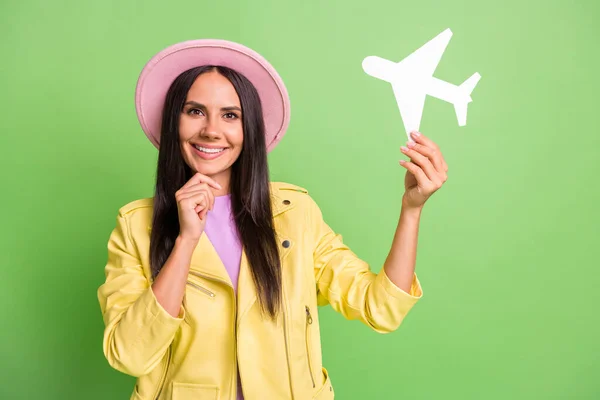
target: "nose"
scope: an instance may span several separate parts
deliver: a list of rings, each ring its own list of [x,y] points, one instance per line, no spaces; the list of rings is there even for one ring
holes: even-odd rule
[[[201,132],[200,136],[206,139],[213,140],[220,138],[220,134],[216,131],[206,129]]]
[[[201,136],[205,138],[212,139],[216,139],[220,137],[218,124],[215,120],[215,118],[207,118],[207,122],[203,129],[201,131]]]

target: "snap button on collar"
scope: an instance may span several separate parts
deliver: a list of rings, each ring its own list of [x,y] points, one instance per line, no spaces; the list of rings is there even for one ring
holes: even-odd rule
[[[290,246],[290,242],[289,240],[285,240],[282,242],[282,246],[285,248],[288,248]]]

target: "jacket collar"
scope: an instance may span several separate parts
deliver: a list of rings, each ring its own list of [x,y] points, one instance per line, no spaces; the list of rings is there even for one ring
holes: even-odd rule
[[[225,283],[231,286],[233,285],[218,254],[213,245],[204,233],[200,239],[193,253],[191,261],[191,269],[206,276],[211,279]],[[295,202],[287,199],[286,196],[281,194],[281,189],[286,190],[298,190],[295,186],[291,185],[287,186],[276,186],[272,182],[271,187],[271,202],[273,217],[275,218],[296,206]],[[242,255],[240,275],[239,279],[241,280],[242,270],[248,267],[244,249],[242,249]],[[286,239],[278,236],[280,254],[287,253],[286,249],[281,246],[282,241]],[[149,233],[152,229],[152,223],[150,220],[147,227]]]
[[[193,253],[191,260],[190,269],[208,279],[233,287],[231,280],[216,250],[207,235],[203,234]],[[238,279],[237,298],[237,319],[240,320],[253,305],[257,299],[257,294],[249,264],[245,250],[242,249],[240,268]],[[290,210],[296,206],[296,202],[288,200],[285,195],[285,190],[281,190],[272,186],[271,195],[271,203],[273,216],[275,220],[275,226],[277,226],[277,217]],[[281,262],[294,246],[294,243],[282,232],[275,232]],[[287,240],[287,247],[283,247],[283,242]],[[298,190],[294,187],[290,186],[290,190]]]
[[[296,206],[295,202],[287,199],[285,197],[280,190],[273,189],[271,193],[271,203],[273,216],[274,218],[283,213],[295,207]]]

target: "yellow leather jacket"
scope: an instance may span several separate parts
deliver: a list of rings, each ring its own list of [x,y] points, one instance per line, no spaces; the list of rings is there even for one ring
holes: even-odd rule
[[[157,301],[150,287],[149,246],[152,215],[152,197],[134,201],[121,208],[108,243],[108,260],[105,270],[106,280],[97,291],[105,325],[103,351],[110,365],[121,372],[138,377],[131,400],[199,400],[206,399],[235,400],[237,388],[236,364],[239,368],[245,400],[266,399],[333,399],[334,393],[327,370],[323,368],[317,306],[329,304],[347,319],[358,319],[377,332],[386,333],[395,330],[422,294],[416,274],[409,294],[393,284],[382,269],[377,275],[343,243],[340,235],[335,234],[323,220],[320,210],[305,189],[285,183],[271,183],[274,220],[282,265],[283,308],[276,321],[262,319],[248,263],[243,252],[241,262],[237,297],[222,262],[205,234],[193,253],[181,314],[176,318],[167,313]]]

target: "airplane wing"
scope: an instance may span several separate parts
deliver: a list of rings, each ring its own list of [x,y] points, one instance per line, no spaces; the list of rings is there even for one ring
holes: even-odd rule
[[[426,96],[426,92],[424,91],[424,87],[411,87],[403,85],[400,83],[393,83],[392,87],[407,135],[410,139],[410,132],[414,130],[419,130],[421,120]]]
[[[416,76],[423,78],[428,78],[432,77],[452,36],[452,31],[448,28],[415,51],[398,63],[398,67],[402,70],[401,74],[407,78],[412,79]]]
[[[430,81],[452,36],[451,29],[447,29],[441,33],[401,61],[397,64],[396,79],[391,79],[392,86],[407,135],[410,139],[410,132],[414,130],[419,130],[421,120],[426,96]]]

